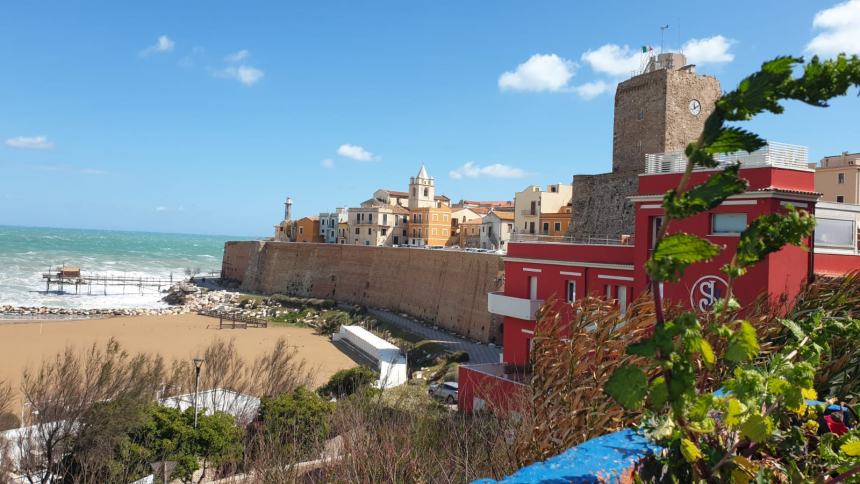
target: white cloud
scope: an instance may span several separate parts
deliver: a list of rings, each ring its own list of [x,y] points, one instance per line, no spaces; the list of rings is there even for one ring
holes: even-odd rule
[[[640,69],[641,61],[641,55],[637,52],[626,45],[622,46],[615,44],[606,44],[594,50],[589,50],[582,54],[581,59],[588,64],[594,71],[612,76],[623,76],[628,75]]]
[[[368,161],[379,160],[381,158],[366,150],[361,146],[349,144],[342,144],[337,150],[337,154],[344,157],[359,161]]]
[[[525,62],[518,65],[515,71],[504,72],[498,79],[499,90],[530,91],[536,92],[547,91],[557,91],[562,90],[566,87],[568,82],[574,75],[577,65],[573,62],[562,58],[555,54],[535,54]]]
[[[848,54],[860,54],[860,0],[851,0],[817,12],[813,21],[813,28],[821,30],[806,46],[806,52],[827,57],[832,57],[839,53],[844,52]]]
[[[467,162],[462,166],[449,172],[449,176],[453,179],[474,178],[488,177],[497,178],[521,178],[527,174],[524,170],[503,164],[492,164],[484,166],[480,166],[473,162]]]
[[[261,70],[254,67],[242,64],[237,67],[228,67],[215,73],[216,77],[221,77],[235,79],[247,86],[252,86],[264,77],[265,73]]]
[[[155,44],[149,46],[140,52],[140,56],[147,56],[154,53],[164,53],[169,52],[173,50],[175,46],[175,42],[165,35],[160,35]]]
[[[610,84],[601,80],[596,80],[598,81],[589,82],[572,87],[571,90],[584,99],[589,100],[610,90]]]
[[[320,162],[322,167],[327,169],[331,169],[335,167],[335,162],[331,159],[324,159]]]
[[[6,140],[5,144],[10,147],[22,149],[36,149],[41,150],[52,149],[55,145],[47,140],[46,136],[34,136],[32,137],[18,136]]]
[[[686,56],[689,63],[699,65],[730,62],[734,60],[734,55],[728,51],[735,42],[734,40],[728,39],[721,35],[717,35],[712,37],[700,39],[691,39],[682,46],[682,51]]]
[[[168,210],[169,209],[165,206],[157,206],[155,209],[156,212],[163,212]]]
[[[248,50],[243,49],[239,51],[226,56],[224,60],[227,62],[240,62],[246,59],[250,54]]]

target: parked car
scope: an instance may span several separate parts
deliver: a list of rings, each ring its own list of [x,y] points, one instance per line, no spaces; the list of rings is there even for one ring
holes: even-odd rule
[[[443,400],[449,404],[455,404],[458,400],[458,382],[445,382],[440,384],[431,384],[429,387],[428,392],[431,397]]]

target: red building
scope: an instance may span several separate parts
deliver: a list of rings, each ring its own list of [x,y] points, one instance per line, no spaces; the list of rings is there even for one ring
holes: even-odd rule
[[[666,191],[677,186],[686,162],[681,152],[647,156],[645,173],[639,175],[638,193],[628,198],[633,202],[635,219],[634,235],[581,241],[574,237],[568,242],[560,242],[557,236],[544,242],[532,235],[528,241],[511,240],[505,259],[505,287],[503,292],[488,294],[488,308],[491,313],[503,316],[503,357],[499,364],[462,366],[459,375],[459,406],[466,412],[485,407],[503,408],[513,404],[511,399],[528,379],[527,371],[536,313],[546,299],[553,297],[562,302],[572,302],[587,295],[603,296],[616,301],[622,312],[647,289],[648,279],[643,267],[654,245],[655,235],[663,221],[662,197]],[[711,261],[689,267],[680,282],[664,284],[663,295],[669,303],[704,310],[725,293],[726,281],[719,269],[731,259],[741,231],[759,215],[782,212],[788,204],[815,214],[819,194],[814,191],[814,172],[806,164],[806,147],[770,143],[755,153],[734,154],[723,157],[722,162],[741,161],[740,176],[748,181],[748,192],[730,198],[713,210],[672,224],[669,232],[685,232],[697,235],[726,248]],[[820,215],[812,251],[790,246],[770,255],[735,282],[734,293],[742,305],[748,305],[765,293],[774,301],[791,301],[809,278],[816,273],[832,275],[860,269],[857,238],[858,206],[827,203],[826,214]],[[715,170],[696,170],[690,183],[702,183]]]

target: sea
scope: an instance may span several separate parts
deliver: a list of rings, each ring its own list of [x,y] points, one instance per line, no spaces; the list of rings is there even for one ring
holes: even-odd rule
[[[55,286],[47,293],[42,274],[63,265],[79,267],[84,275],[171,279],[178,281],[193,273],[203,274],[220,271],[225,241],[246,239],[242,237],[140,232],[0,226],[0,305],[26,306],[31,307],[39,306],[88,309],[113,308],[155,308],[166,307],[157,288],[117,287],[80,287],[77,295],[72,285],[60,294]]]

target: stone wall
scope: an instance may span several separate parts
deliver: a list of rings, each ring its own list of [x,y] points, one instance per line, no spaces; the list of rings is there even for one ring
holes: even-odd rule
[[[328,298],[349,303],[367,305],[405,313],[478,341],[500,343],[501,339],[501,320],[487,312],[487,293],[501,289],[503,284],[503,264],[500,256],[452,251],[325,244],[256,241],[252,242],[228,242],[225,246],[224,275],[241,281],[243,290],[266,294],[279,293],[307,297]],[[242,277],[230,277],[241,272]]]
[[[572,219],[568,234],[573,237],[592,236],[600,237],[604,236],[617,237],[623,234],[634,234],[634,205],[626,198],[638,193],[638,176],[634,174],[605,173],[597,175],[576,175],[573,179]]]

